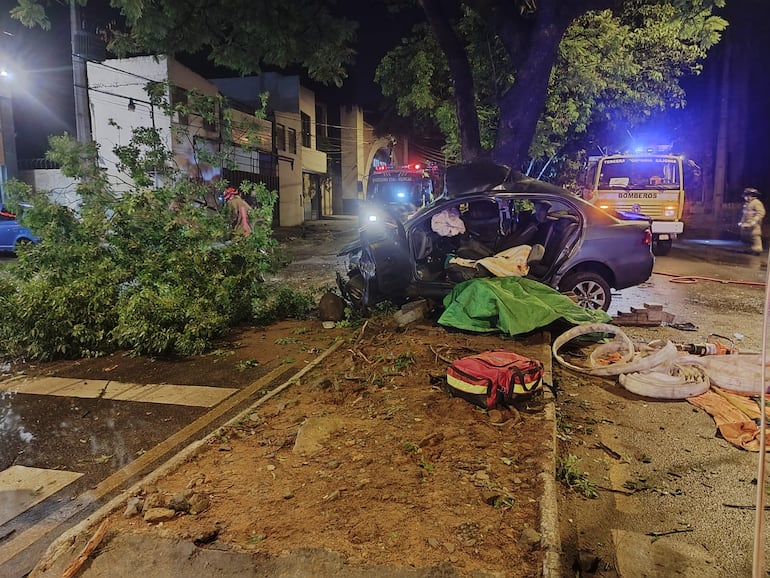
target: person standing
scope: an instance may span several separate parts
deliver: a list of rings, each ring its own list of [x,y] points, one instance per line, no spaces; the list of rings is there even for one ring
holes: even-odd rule
[[[237,233],[247,237],[251,234],[251,227],[249,221],[249,204],[240,196],[239,191],[232,187],[228,187],[224,193],[224,200],[229,208],[233,230]]]
[[[766,213],[765,208],[762,202],[759,198],[761,195],[757,189],[752,187],[746,187],[743,192],[744,202],[741,219],[739,225],[740,229],[741,239],[745,244],[750,244],[749,252],[754,255],[759,255],[762,251],[762,223]]]

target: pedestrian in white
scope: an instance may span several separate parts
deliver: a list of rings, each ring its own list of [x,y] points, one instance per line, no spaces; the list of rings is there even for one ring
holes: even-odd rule
[[[750,245],[748,252],[754,255],[760,255],[762,251],[762,223],[766,213],[765,208],[762,202],[759,198],[761,194],[758,190],[752,187],[746,187],[743,192],[744,202],[741,219],[739,225],[742,242]]]

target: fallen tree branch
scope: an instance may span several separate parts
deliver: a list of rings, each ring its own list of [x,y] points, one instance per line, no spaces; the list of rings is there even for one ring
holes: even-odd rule
[[[103,539],[107,530],[108,520],[105,519],[94,534],[88,541],[76,559],[66,568],[62,574],[62,578],[72,578],[77,575],[80,570],[93,552],[99,545]]]
[[[369,322],[368,318],[364,323],[355,342],[354,343],[353,347],[356,348],[363,337],[367,326]]]
[[[743,505],[723,503],[724,508],[725,507],[737,509],[753,510],[756,509],[756,505]],[[766,511],[770,511],[770,506],[764,506],[764,510]]]
[[[361,351],[352,349],[347,350],[354,355],[357,355],[361,357],[367,364],[371,364],[372,363]]]
[[[429,348],[431,351],[435,356],[437,360],[439,359],[444,362],[450,364],[454,361],[447,358],[442,355],[435,349],[434,349],[433,345],[429,345]]]
[[[602,442],[598,442],[594,445],[598,448],[603,450],[607,453],[613,458],[617,460],[621,460],[621,454],[612,449],[608,446]]]

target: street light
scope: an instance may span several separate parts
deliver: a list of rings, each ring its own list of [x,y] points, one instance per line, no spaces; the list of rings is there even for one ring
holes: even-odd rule
[[[154,105],[150,102],[137,99],[130,97],[128,102],[127,109],[133,113],[136,109],[136,103],[138,102],[147,106],[150,112],[152,127],[154,131],[156,128],[154,110]]]

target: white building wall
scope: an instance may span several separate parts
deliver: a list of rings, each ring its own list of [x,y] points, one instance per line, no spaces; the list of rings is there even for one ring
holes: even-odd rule
[[[53,202],[67,207],[76,212],[80,207],[81,199],[77,191],[77,181],[73,178],[64,176],[60,169],[37,169],[19,171],[18,178],[22,181],[29,185],[36,191],[47,191],[49,199]]]
[[[99,165],[104,168],[115,191],[123,192],[134,187],[126,173],[120,173],[117,168],[118,159],[112,150],[117,146],[123,146],[129,143],[134,128],[155,126],[167,146],[171,149],[171,120],[160,108],[150,105],[145,88],[149,80],[163,82],[168,81],[168,60],[164,57],[157,58],[148,56],[105,61],[109,68],[96,63],[87,62],[87,72],[89,83],[89,99],[93,140],[99,144]],[[133,97],[135,107],[133,111],[129,110],[129,102]]]
[[[341,131],[341,174],[343,209],[345,213],[352,214],[356,213],[358,200],[363,199],[363,188],[365,176],[363,142],[364,144],[364,130],[363,111],[358,107],[347,106],[342,108],[340,113]]]

